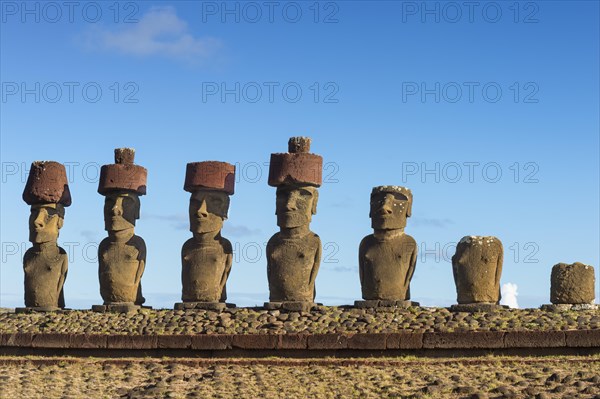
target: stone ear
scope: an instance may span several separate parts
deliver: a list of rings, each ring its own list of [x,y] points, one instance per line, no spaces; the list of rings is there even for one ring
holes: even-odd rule
[[[318,214],[317,213],[317,205],[319,194],[317,189],[316,189],[314,190],[313,191],[313,196],[312,207],[311,211],[312,215]]]
[[[411,198],[408,202],[408,204],[406,214],[407,217],[411,217],[412,209],[412,200]]]
[[[227,195],[223,206],[223,214],[222,216],[225,221],[228,217],[228,212],[230,204],[230,197],[231,196]]]

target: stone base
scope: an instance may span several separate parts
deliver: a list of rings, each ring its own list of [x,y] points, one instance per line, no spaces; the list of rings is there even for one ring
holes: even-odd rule
[[[236,306],[235,304],[220,302],[184,302],[180,303],[176,303],[174,306],[174,310],[205,310],[216,311],[220,312],[228,308],[235,308]]]
[[[64,309],[57,307],[48,306],[46,307],[19,307],[15,308],[15,313],[24,313],[45,312],[54,312],[61,313],[67,311],[68,311],[68,309]]]
[[[455,312],[465,312],[469,313],[484,312],[491,312],[504,309],[509,309],[508,306],[501,305],[493,303],[474,303],[470,304],[455,304],[450,307],[450,311]]]
[[[595,310],[600,309],[599,305],[593,303],[589,304],[545,304],[540,307],[541,310],[555,312],[570,311],[591,310]]]
[[[420,306],[419,302],[415,302],[408,300],[359,300],[354,302],[354,308],[366,308],[389,307],[395,307],[406,308],[414,306]]]
[[[123,302],[121,303],[114,303],[102,305],[92,305],[92,311],[96,312],[105,313],[126,313],[135,312],[143,307],[130,302]],[[147,306],[143,308],[148,308]]]
[[[283,310],[301,312],[299,311],[308,312],[315,308],[323,305],[316,303],[312,302],[294,301],[287,301],[283,302],[264,302],[264,308],[268,310]]]

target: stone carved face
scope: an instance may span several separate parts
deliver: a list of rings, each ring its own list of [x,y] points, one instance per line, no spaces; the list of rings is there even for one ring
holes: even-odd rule
[[[63,205],[50,203],[52,204],[46,204],[32,205],[29,221],[29,228],[30,230],[29,241],[33,243],[41,243],[55,241],[57,240],[59,233],[59,229],[62,228],[64,221],[64,209]]]
[[[316,210],[318,198],[318,190],[314,187],[304,186],[306,187],[285,185],[277,188],[276,197],[276,205],[277,225],[284,228],[291,228],[310,224],[313,215],[316,214]]]
[[[405,227],[407,222],[407,212],[409,208],[409,199],[404,195],[400,193],[382,192],[371,196],[370,211],[369,217],[370,215],[372,222],[372,228],[378,230],[386,230],[401,229]]]
[[[137,194],[129,191],[117,191],[106,195],[104,208],[105,230],[110,231],[119,231],[129,229],[135,227],[135,220],[140,218],[140,201]]]
[[[207,190],[198,190],[191,195],[189,207],[190,230],[194,233],[203,233],[219,231],[223,228],[223,222],[227,217],[230,200],[229,195],[221,191]]]

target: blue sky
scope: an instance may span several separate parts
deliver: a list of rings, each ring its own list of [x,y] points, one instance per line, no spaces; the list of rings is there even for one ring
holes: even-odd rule
[[[505,257],[502,282],[517,284],[519,306],[532,307],[549,302],[550,268],[558,262],[583,262],[599,268],[599,7],[597,1],[479,2],[470,9],[463,2],[349,1],[327,2],[117,2],[76,2],[72,9],[62,2],[1,2],[1,232],[0,307],[23,305],[22,253],[29,247],[27,227],[29,207],[20,199],[30,164],[36,160],[53,160],[68,164],[73,205],[68,208],[58,243],[72,253],[65,289],[67,307],[84,308],[101,302],[95,249],[103,236],[103,197],[96,192],[99,166],[113,161],[114,147],[135,147],[137,163],[148,168],[148,195],[144,196],[136,233],[145,239],[148,249],[147,267],[142,282],[148,306],[170,307],[180,299],[180,247],[190,236],[187,219],[189,195],[182,189],[186,162],[208,160],[226,161],[237,165],[237,186],[223,234],[233,242],[236,255],[228,284],[229,301],[242,305],[260,304],[268,299],[264,245],[276,230],[275,189],[267,185],[269,153],[286,151],[288,137],[302,135],[313,137],[312,150],[325,158],[324,182],[311,228],[324,242],[324,259],[317,281],[317,301],[333,305],[360,299],[357,264],[358,244],[371,230],[368,215],[370,189],[378,185],[402,185],[413,189],[413,215],[405,231],[416,239],[421,253],[412,284],[412,297],[428,307],[453,304],[456,297],[450,261],[456,243],[465,235],[495,235],[504,243]]]

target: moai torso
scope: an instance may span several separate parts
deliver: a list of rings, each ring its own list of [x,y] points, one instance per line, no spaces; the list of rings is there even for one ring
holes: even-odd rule
[[[280,233],[276,233],[269,241],[267,245],[267,269],[270,293],[271,302],[284,301],[300,301],[313,302],[315,294],[315,280],[319,269],[321,254],[321,242],[319,236],[310,231],[306,236],[298,238],[282,238]]]
[[[68,257],[65,251],[61,248],[57,246],[53,249],[38,252],[34,247],[27,250],[24,256],[25,288],[25,305],[28,307],[64,307],[63,285],[66,278],[68,265]]]
[[[457,292],[457,300],[459,304],[480,303],[498,303],[500,299],[500,281],[503,259],[503,248],[500,240],[494,237],[467,236],[460,241],[457,247],[456,253],[452,258],[453,271]]]
[[[226,300],[225,284],[231,269],[232,261],[232,244],[226,239],[220,236],[220,239],[211,243],[199,243],[193,238],[189,239],[183,246],[182,251],[182,283],[183,287],[182,300],[185,302],[217,302]]]
[[[105,303],[135,302],[138,305],[140,301],[139,295],[141,278],[144,271],[146,258],[146,248],[144,240],[141,237],[134,235],[126,242],[119,242],[111,240],[111,238],[105,238],[101,243],[98,250],[100,287],[101,295]]]
[[[417,246],[415,240],[409,235],[403,234],[388,240],[379,240],[373,235],[369,235],[362,240],[359,250],[359,270],[363,299],[370,300],[406,300],[410,299],[409,285],[415,268],[417,257]]]
[[[551,277],[551,302],[554,304],[593,304],[595,299],[595,274],[592,266],[577,262],[572,264],[561,263],[557,264],[552,268]]]

